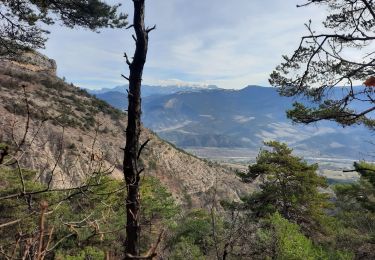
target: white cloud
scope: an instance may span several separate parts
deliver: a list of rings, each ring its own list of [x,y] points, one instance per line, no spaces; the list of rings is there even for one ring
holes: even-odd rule
[[[206,118],[213,120],[215,119],[212,115],[208,115],[202,114],[198,116]]]
[[[251,117],[247,116],[237,115],[233,117],[234,121],[235,121],[242,124],[245,123],[249,122],[250,121],[255,119],[255,117],[249,116]]]
[[[342,144],[337,142],[333,142],[328,145],[332,148],[341,148],[346,146]]]
[[[210,84],[204,82],[195,81],[197,82],[191,81],[185,81],[178,79],[163,79],[165,80],[160,80],[156,81],[156,84],[162,86],[185,86],[198,87],[202,88],[210,86]]]
[[[227,88],[241,88],[250,84],[268,85],[267,80],[269,74],[281,60],[281,55],[291,53],[297,46],[300,37],[306,32],[303,25],[310,18],[318,19],[324,14],[323,9],[309,8],[294,8],[301,0],[253,0],[237,0],[234,5],[232,1],[224,0],[194,0],[190,1],[180,0],[163,0],[161,1],[146,1],[146,22],[151,25],[157,23],[157,29],[151,33],[148,59],[145,67],[144,78],[144,84],[154,84],[171,79],[176,79],[182,82],[193,82],[199,84],[212,84]],[[127,74],[127,68],[122,56],[123,52],[127,51],[130,57],[134,49],[134,43],[131,37],[132,30],[106,30],[99,34],[83,30],[71,30],[56,26],[51,29],[50,39],[44,52],[52,58],[56,59],[58,64],[58,73],[77,84],[91,85],[97,87],[109,87],[117,84],[121,80],[120,73]],[[125,1],[123,7],[125,11],[131,11],[132,5],[131,1]]]

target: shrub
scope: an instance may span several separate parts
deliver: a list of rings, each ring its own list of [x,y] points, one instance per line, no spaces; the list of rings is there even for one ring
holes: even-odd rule
[[[65,254],[61,251],[57,252],[56,256],[55,257],[56,260],[89,260],[87,259],[94,260],[101,260],[105,259],[105,253],[97,248],[93,247],[85,247],[84,249],[80,251],[73,255],[69,255]]]
[[[301,233],[300,228],[297,224],[291,223],[280,215],[279,213],[274,213],[270,219],[270,222],[274,231],[274,235],[276,236],[277,245],[276,253],[277,259],[284,260],[292,260],[309,259],[307,260],[324,259],[331,260],[338,259],[342,260],[347,259],[353,259],[353,255],[347,252],[327,250],[319,246],[314,245],[313,242],[306,237]]]
[[[202,260],[206,259],[202,253],[199,247],[193,243],[193,242],[186,238],[182,238],[176,245],[174,245],[170,255],[170,259],[179,260]]]

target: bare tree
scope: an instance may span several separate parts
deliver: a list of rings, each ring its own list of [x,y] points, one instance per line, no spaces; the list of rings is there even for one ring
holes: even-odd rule
[[[144,23],[145,7],[145,0],[133,0],[134,8],[134,13],[133,24],[128,27],[134,27],[135,33],[133,36],[136,46],[134,56],[131,62],[126,54],[124,56],[129,67],[130,72],[129,77],[121,75],[129,81],[128,102],[128,122],[126,132],[126,143],[124,151],[124,156],[123,169],[125,181],[127,186],[126,213],[127,222],[126,227],[125,256],[126,259],[138,258],[140,254],[139,248],[140,228],[140,204],[139,197],[140,175],[143,171],[140,167],[139,163],[139,158],[142,150],[148,141],[141,145],[139,141],[141,129],[141,87],[143,70],[146,59],[148,47],[148,34],[156,27],[146,28]]]
[[[64,137],[65,127],[61,123],[61,133],[55,131],[48,141],[56,143],[56,153],[52,153],[51,161],[46,162],[46,167],[37,167],[35,174],[29,175],[28,157],[35,151],[46,145],[41,137],[46,134],[45,129],[49,127],[46,121],[57,121],[60,116],[52,117],[47,120],[35,118],[36,110],[31,101],[35,95],[27,91],[27,87],[21,84],[22,93],[15,92],[23,97],[23,102],[26,110],[25,114],[18,114],[10,112],[11,117],[6,115],[2,118],[0,138],[0,167],[1,178],[0,201],[0,209],[7,209],[10,213],[0,214],[0,233],[4,234],[0,240],[0,259],[20,259],[15,255],[19,255],[25,259],[43,259],[54,254],[56,249],[68,239],[79,234],[82,230],[90,232],[87,241],[95,237],[103,238],[106,234],[117,233],[126,228],[108,230],[106,225],[98,226],[108,220],[108,215],[93,215],[98,206],[82,219],[61,218],[61,224],[54,223],[52,229],[44,228],[47,224],[47,215],[55,217],[61,205],[72,205],[73,200],[91,199],[90,194],[100,195],[100,201],[109,208],[113,207],[105,202],[105,198],[122,192],[127,187],[114,185],[113,189],[105,190],[106,186],[110,182],[105,177],[110,175],[114,169],[113,165],[107,166],[102,156],[97,154],[101,151],[96,149],[97,137],[101,123],[96,123],[95,135],[90,137],[92,142],[89,156],[78,153],[76,159],[86,163],[88,167],[84,169],[81,177],[77,176],[75,166],[71,164],[71,174],[77,178],[77,185],[68,181],[69,186],[60,186],[55,183],[59,181],[58,171],[68,171],[62,168],[68,159],[62,155],[67,153],[65,148],[67,144]],[[40,198],[46,198],[46,202],[53,197],[57,200],[51,199],[48,208],[44,205],[39,211],[36,207]],[[40,228],[30,228],[27,223],[32,222]],[[41,218],[38,225],[35,217],[40,212]],[[38,156],[48,157],[48,151]],[[69,234],[59,233],[59,230],[65,230]],[[7,180],[8,175],[12,176],[13,181]],[[15,234],[9,232],[14,226]],[[25,210],[17,213],[20,208]],[[44,239],[48,236],[48,241]]]

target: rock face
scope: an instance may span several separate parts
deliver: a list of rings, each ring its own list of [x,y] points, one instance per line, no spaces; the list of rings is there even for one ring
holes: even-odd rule
[[[0,143],[17,144],[26,136],[25,143],[22,147],[21,159],[22,165],[38,171],[40,180],[45,182],[51,180],[54,187],[70,187],[75,186],[98,171],[110,174],[115,178],[122,178],[122,167],[123,153],[121,149],[125,143],[126,115],[106,103],[95,98],[84,91],[72,85],[67,84],[55,76],[56,66],[54,62],[43,56],[34,54],[30,56],[26,55],[22,61],[10,62],[3,59],[0,63]],[[194,207],[205,207],[211,205],[214,200],[238,200],[240,196],[251,191],[255,188],[241,182],[232,169],[210,162],[202,160],[187,153],[162,140],[149,130],[144,128],[141,135],[142,140],[151,139],[142,156],[144,174],[155,176],[170,190],[175,198],[182,204]],[[30,123],[26,124],[28,116]]]
[[[57,68],[56,62],[52,59],[50,59],[44,55],[40,53],[33,51],[23,53],[22,55],[16,57],[11,61],[4,59],[0,59],[1,67],[11,67],[15,70],[18,69],[22,69],[27,70],[31,72],[44,73],[54,76],[56,76],[56,72]]]

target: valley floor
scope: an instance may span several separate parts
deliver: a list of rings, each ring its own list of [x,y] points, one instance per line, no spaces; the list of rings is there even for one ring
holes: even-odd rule
[[[244,148],[228,148],[206,147],[186,148],[185,150],[201,158],[211,160],[230,167],[233,169],[240,171],[246,171],[249,164],[255,163],[258,151]],[[353,169],[353,164],[356,160],[348,158],[320,157],[307,157],[297,151],[296,154],[304,158],[308,163],[318,163],[319,167],[319,174],[323,175],[333,182],[355,182],[359,177],[358,172],[348,172],[344,171]]]

